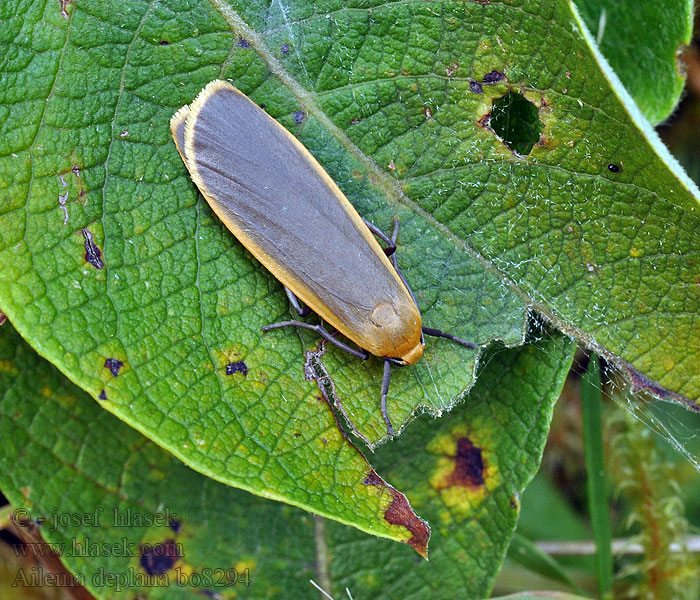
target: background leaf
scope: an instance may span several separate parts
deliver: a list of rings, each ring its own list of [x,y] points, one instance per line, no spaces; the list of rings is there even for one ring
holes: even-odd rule
[[[227,77],[301,138],[365,216],[386,229],[395,215],[402,223],[399,258],[428,323],[484,345],[498,339],[510,345],[522,342],[526,312],[531,306],[617,364],[634,366],[669,390],[635,380],[661,396],[695,402],[700,394],[698,210],[693,186],[667,157],[653,133],[610,88],[568,2],[535,0],[483,3],[235,3],[130,2],[120,4],[32,2],[3,4],[0,149],[0,305],[26,340],[109,410],[196,469],[221,481],[295,504],[382,535],[405,540],[414,537],[408,528],[386,523],[385,511],[395,499],[391,490],[365,485],[370,465],[341,437],[313,382],[304,381],[304,349],[315,349],[317,340],[288,331],[262,336],[259,326],[285,317],[289,310],[280,287],[216,221],[192,185],[170,139],[167,124],[172,113],[215,77]],[[395,371],[389,410],[396,425],[425,409],[443,413],[472,385],[475,352],[432,339],[426,357],[417,367]],[[374,444],[386,433],[377,407],[382,365],[374,359],[360,364],[332,349],[307,359],[361,437]],[[524,129],[543,132],[528,156],[515,155],[489,125],[491,104],[511,92],[534,104],[540,123]]]
[[[380,540],[371,540],[332,523],[328,525],[331,553],[330,578],[337,583],[336,599],[347,586],[355,597],[388,598],[486,598],[512,537],[520,507],[520,495],[537,471],[549,428],[553,407],[571,363],[574,348],[570,341],[559,335],[552,338],[537,339],[542,331],[536,331],[532,342],[518,349],[497,350],[489,354],[475,384],[465,402],[438,422],[422,418],[394,443],[383,446],[375,455],[374,464],[393,481],[409,491],[410,500],[432,525],[430,562],[419,565],[408,552]]]
[[[637,104],[644,115],[654,125],[669,117],[680,98],[685,82],[685,74],[679,56],[686,45],[690,44],[693,24],[694,0],[676,0],[668,2],[636,2],[632,0],[611,1],[607,0],[576,0],[574,3],[603,54]]]
[[[301,597],[308,595],[314,560],[327,555],[327,569],[340,597],[345,585],[355,592],[354,597],[400,597],[430,598],[439,587],[443,598],[480,598],[487,595],[508,546],[519,510],[519,495],[538,467],[553,406],[571,362],[573,343],[559,335],[534,341],[520,348],[493,352],[468,400],[438,424],[424,416],[398,444],[382,447],[377,462],[412,491],[411,497],[433,520],[437,531],[430,560],[416,564],[414,552],[329,522],[319,529],[307,513],[221,485],[195,472],[102,409],[26,346],[8,324],[0,328],[0,487],[17,508],[28,508],[33,519],[47,519],[39,529],[46,541],[65,545],[64,563],[101,598],[111,598],[117,581],[131,581],[131,593],[148,592],[149,597],[191,597],[191,592],[208,589],[224,598]],[[225,583],[192,585],[192,574],[205,575],[205,569],[226,571],[234,566],[239,574],[249,568],[251,585]],[[144,558],[144,544],[176,546],[178,557],[155,564]],[[97,520],[70,527],[63,519],[98,514]],[[114,551],[79,552],[90,547],[130,549],[126,557]],[[143,580],[147,571],[159,571],[160,580]],[[138,521],[161,516],[152,526]],[[111,587],[107,574],[115,575]]]

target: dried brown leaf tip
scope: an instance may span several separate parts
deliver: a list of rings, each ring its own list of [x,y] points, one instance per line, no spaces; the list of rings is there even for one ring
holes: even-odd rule
[[[428,524],[415,514],[406,496],[385,482],[375,471],[371,470],[364,481],[364,485],[370,485],[381,488],[390,493],[393,499],[391,503],[385,510],[384,517],[388,523],[406,528],[413,535],[406,542],[414,548],[422,557],[427,559],[427,547],[430,537],[430,528]]]

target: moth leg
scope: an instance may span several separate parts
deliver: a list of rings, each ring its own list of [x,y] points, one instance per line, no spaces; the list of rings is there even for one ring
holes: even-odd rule
[[[396,250],[395,236],[390,237],[385,234],[382,230],[369,221],[363,218],[365,224],[373,234],[380,238],[388,246],[383,250],[387,256],[393,256]],[[398,228],[398,220],[395,218],[394,223],[395,230],[399,229]]]
[[[363,360],[368,359],[369,353],[365,351],[357,350],[353,348],[332,336],[322,325],[315,325],[296,320],[289,320],[268,325],[261,327],[262,331],[266,332],[273,329],[277,329],[285,327],[292,326],[308,329],[314,331],[329,342],[352,355]]]
[[[311,309],[307,306],[302,307],[298,299],[294,293],[290,289],[285,286],[283,286],[286,294],[292,306],[301,317],[306,317],[311,313]]]
[[[385,358],[384,369],[381,392],[381,412],[387,428],[387,433],[393,436],[394,432],[393,427],[387,412],[387,398],[391,374],[391,360]]]
[[[422,333],[429,336],[446,338],[466,347],[475,349],[478,347],[475,343],[464,340],[460,338],[449,333],[444,332],[440,330],[426,327],[422,327]]]

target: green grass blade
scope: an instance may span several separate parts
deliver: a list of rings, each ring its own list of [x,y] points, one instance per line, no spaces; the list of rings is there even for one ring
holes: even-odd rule
[[[583,430],[586,468],[587,472],[587,491],[593,534],[596,545],[596,571],[600,597],[604,599],[612,598],[612,586],[613,570],[611,548],[611,528],[605,477],[602,431],[602,407],[600,369],[597,356],[592,354],[587,370],[582,379],[581,386]]]
[[[513,538],[508,551],[508,557],[515,562],[524,567],[540,575],[569,586],[571,590],[579,594],[583,594],[583,592],[571,578],[562,566],[552,557],[538,548],[532,541],[525,536],[516,532]]]

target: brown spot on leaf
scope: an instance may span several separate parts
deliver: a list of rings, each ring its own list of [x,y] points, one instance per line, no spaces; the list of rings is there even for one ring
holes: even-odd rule
[[[361,123],[361,119],[357,117],[355,117],[349,122],[354,125]]]
[[[5,314],[1,310],[0,313],[0,326],[1,326],[6,322],[7,318]]]
[[[98,397],[99,399],[103,400],[107,400],[107,396],[105,391],[103,388],[100,393]]]
[[[484,115],[477,121],[477,125],[484,128],[488,128],[490,125],[491,116],[491,112],[490,111]]]
[[[104,363],[104,367],[109,369],[113,376],[115,377],[119,375],[119,372],[124,363],[116,358],[107,358]]]
[[[161,543],[153,545],[147,544],[140,545],[140,564],[147,574],[152,575],[161,575],[172,569],[174,565],[180,556],[179,548],[174,540],[170,539]]]
[[[171,517],[169,520],[169,525],[172,530],[176,533],[178,533],[180,529],[181,525],[181,522]]]
[[[244,361],[237,361],[239,362],[234,362],[227,364],[226,369],[226,375],[232,375],[235,373],[242,373],[245,377],[248,372],[248,367]]]
[[[483,88],[482,84],[476,81],[470,81],[470,91],[477,94],[482,94],[483,92]]]
[[[93,234],[86,228],[82,228],[82,233],[84,238],[85,256],[85,260],[98,269],[104,269],[104,263],[102,259],[101,251],[94,241]]]
[[[432,111],[430,107],[423,107],[422,112],[424,113],[426,120],[428,120],[432,118]]]
[[[245,39],[240,37],[237,43],[239,47],[244,48],[248,48],[250,47],[250,43]]]
[[[306,114],[304,111],[298,110],[300,111],[295,111],[294,116],[295,123],[298,125],[302,124],[305,120],[306,118]]]
[[[457,440],[456,451],[454,457],[454,469],[445,479],[443,483],[440,487],[445,488],[454,486],[474,488],[484,485],[484,463],[481,449],[474,446],[471,440],[465,436]]]
[[[290,48],[289,44],[286,43],[282,44],[282,45],[280,50],[283,55],[288,55],[290,52]]]
[[[165,40],[160,40],[159,43],[159,45],[164,46],[166,46],[170,44],[169,41]]]
[[[448,78],[451,77],[458,71],[459,67],[458,63],[454,62],[451,62],[449,66],[445,69],[446,74]]]
[[[60,8],[60,13],[63,18],[67,20],[69,19],[69,13],[67,12],[67,8],[68,6],[71,2],[71,0],[59,0]]]
[[[423,558],[427,558],[427,545],[430,538],[430,528],[428,524],[417,516],[410,505],[405,495],[386,483],[374,470],[370,470],[363,484],[386,489],[393,496],[393,501],[385,511],[385,520],[392,525],[398,525],[406,528],[413,536],[407,541]]]
[[[538,147],[544,147],[551,146],[551,138],[543,134],[542,134],[539,139],[535,145]]]
[[[80,177],[80,169],[78,165],[74,165],[71,169],[71,171],[76,177]]]

